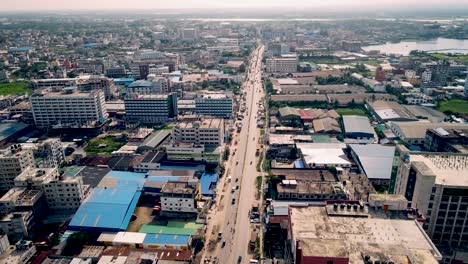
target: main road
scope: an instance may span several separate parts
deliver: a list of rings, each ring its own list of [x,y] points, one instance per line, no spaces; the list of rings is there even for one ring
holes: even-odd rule
[[[253,229],[250,223],[249,212],[257,197],[256,179],[259,174],[256,169],[257,162],[256,151],[260,146],[261,142],[259,141],[260,131],[257,127],[257,115],[259,108],[258,104],[261,100],[263,95],[262,77],[262,59],[264,47],[261,45],[252,52],[246,78],[243,87],[246,109],[242,123],[242,128],[241,132],[234,135],[232,142],[237,142],[237,144],[233,143],[230,148],[231,155],[226,167],[228,177],[224,178],[225,183],[218,183],[218,204],[215,212],[211,214],[211,218],[207,231],[207,249],[209,240],[216,239],[217,235],[212,227],[217,226],[218,231],[222,234],[221,239],[217,244],[216,248],[211,252],[205,251],[204,259],[212,259],[216,256],[219,263],[248,263],[249,259],[253,257],[253,253],[248,250],[250,236]],[[242,262],[238,262],[240,258]]]

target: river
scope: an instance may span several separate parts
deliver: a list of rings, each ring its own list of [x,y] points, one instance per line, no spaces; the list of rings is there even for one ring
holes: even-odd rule
[[[450,53],[457,53],[468,54],[468,40],[451,39],[443,38],[432,39],[434,40],[422,41],[405,41],[397,43],[388,43],[380,45],[372,45],[361,48],[366,51],[374,50],[378,50],[382,53],[389,54],[408,55],[412,50],[416,50],[429,52]]]

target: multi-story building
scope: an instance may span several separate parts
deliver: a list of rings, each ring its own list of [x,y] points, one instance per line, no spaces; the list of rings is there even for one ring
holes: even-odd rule
[[[0,150],[0,190],[8,190],[14,186],[14,179],[21,173],[30,167],[35,167],[34,160],[32,151],[28,150],[24,150],[18,145],[14,145],[7,149]]]
[[[206,93],[198,95],[195,99],[195,111],[197,114],[206,115],[224,118],[229,118],[232,116],[233,100],[224,93]]]
[[[65,158],[63,147],[63,145],[59,138],[49,138],[42,142],[37,145],[37,151],[35,152],[35,156],[41,159],[40,165],[38,166],[47,168],[60,166],[64,162]]]
[[[380,66],[376,68],[375,75],[375,79],[380,82],[385,81],[386,77],[386,73],[381,66]]]
[[[208,118],[201,121],[189,122],[183,122],[179,123],[174,127],[173,132],[173,138],[175,142],[192,143],[199,145],[218,146],[223,144],[224,140],[224,120],[222,119]]]
[[[126,117],[129,122],[136,122],[144,124],[159,124],[167,122],[173,117],[177,116],[177,97],[175,93],[168,93],[170,94],[148,95],[136,95],[132,97],[127,97],[124,101],[125,109],[126,113]]]
[[[106,71],[106,76],[110,78],[121,78],[126,77],[126,71],[125,67],[121,66],[123,67],[117,66],[119,67],[115,67],[107,68]]]
[[[194,40],[198,38],[198,32],[197,28],[183,28],[179,30],[179,35],[182,40]]]
[[[368,207],[361,202],[345,200],[339,201],[334,200],[321,205],[290,205],[287,214],[287,234],[284,238],[285,244],[285,263],[318,264],[397,263],[414,263],[437,264],[442,258],[438,249],[427,236],[417,222],[409,217],[405,209],[390,207],[388,203],[383,204],[384,209]]]
[[[468,205],[468,155],[464,154],[453,154],[447,153],[443,154],[421,153],[409,153],[404,147],[400,147],[401,151],[401,158],[395,182],[395,194],[404,195],[409,202],[409,206],[416,209],[419,218],[424,221],[423,227],[434,243],[440,245],[449,246],[456,250],[460,250],[464,251],[468,250],[468,223],[467,219]],[[446,261],[443,263],[451,263]]]
[[[425,67],[431,70],[432,74],[432,77],[433,81],[441,85],[445,85],[447,82],[447,77],[449,76],[450,70],[450,62],[446,60],[443,60],[436,63],[432,63],[424,64]]]
[[[431,82],[432,78],[432,72],[430,70],[426,69],[422,72],[421,76],[421,80],[423,83],[427,83]]]
[[[34,120],[37,127],[43,129],[50,128],[55,125],[60,125],[66,127],[74,127],[103,121],[107,116],[104,94],[101,90],[94,90],[87,92],[78,91],[75,87],[68,87],[60,91],[48,90],[40,94],[34,94],[30,99]]]
[[[208,147],[204,145],[196,145],[193,143],[183,143],[177,142],[172,144],[164,146],[166,151],[168,160],[185,161],[197,161],[211,163],[220,163],[221,154],[220,147]]]
[[[178,213],[185,213],[194,214],[197,212],[197,208],[196,201],[199,197],[198,183],[184,182],[174,182],[170,181],[165,184],[161,190],[161,212]]]
[[[52,210],[77,210],[86,195],[88,187],[83,184],[81,177],[61,177],[57,168],[30,168],[22,173],[17,177],[15,179],[15,186],[42,190],[45,195],[48,207]]]
[[[427,130],[425,139],[424,144],[425,149],[430,151],[437,152],[447,152],[464,153],[468,153],[468,127],[465,129],[445,129],[441,127],[436,128]]]
[[[159,77],[152,74],[151,74],[147,76],[148,80],[152,82],[152,85],[154,93],[160,94],[163,93],[168,93],[169,91],[169,83],[167,78],[163,77]]]
[[[297,56],[283,56],[279,58],[272,58],[266,59],[266,71],[272,73],[288,73],[297,72],[298,60]]]

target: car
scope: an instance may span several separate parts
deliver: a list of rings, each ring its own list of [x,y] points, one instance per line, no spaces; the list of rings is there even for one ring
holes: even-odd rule
[[[221,245],[221,248],[224,248],[226,244],[226,241],[223,241]]]
[[[237,190],[235,189],[237,188],[233,187],[232,186],[231,193],[233,193]]]
[[[238,260],[237,263],[241,263],[242,261],[242,256],[238,256]]]
[[[250,163],[252,166],[253,161],[251,161]]]
[[[235,198],[233,198],[231,203],[234,205],[235,203]]]
[[[237,191],[239,189],[239,185],[236,185],[235,189],[236,188]]]

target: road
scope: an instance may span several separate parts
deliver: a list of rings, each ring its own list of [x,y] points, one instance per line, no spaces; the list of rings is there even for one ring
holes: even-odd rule
[[[257,126],[257,121],[258,103],[262,98],[263,94],[263,90],[261,78],[262,72],[262,68],[261,64],[264,48],[263,46],[259,46],[252,52],[246,79],[243,85],[243,90],[246,94],[246,106],[245,117],[242,121],[242,129],[240,133],[236,133],[232,141],[237,143],[230,146],[231,156],[227,163],[226,168],[227,173],[231,178],[230,182],[226,176],[223,183],[218,183],[218,201],[216,211],[210,215],[211,219],[208,224],[207,233],[208,238],[207,241],[216,239],[217,235],[212,228],[217,225],[222,235],[221,241],[217,243],[216,248],[211,252],[205,252],[204,259],[218,257],[218,263],[238,263],[239,256],[243,257],[241,263],[248,263],[254,254],[248,248],[251,232],[253,227],[250,223],[249,212],[257,197],[256,178],[259,174],[256,169],[257,162],[256,149],[260,147],[261,142],[259,142],[260,130]]]

